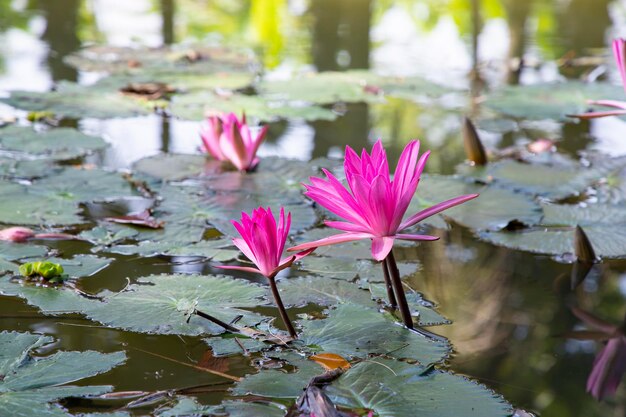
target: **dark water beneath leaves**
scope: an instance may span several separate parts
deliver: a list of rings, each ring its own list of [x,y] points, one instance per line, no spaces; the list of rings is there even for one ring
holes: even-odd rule
[[[626,34],[625,3],[602,0],[540,1],[422,1],[352,0],[272,1],[280,14],[277,24],[270,11],[261,12],[247,1],[84,1],[76,0],[30,1],[0,1],[0,90],[24,89],[44,92],[60,80],[90,82],[91,74],[82,74],[62,61],[66,55],[93,41],[125,45],[137,42],[155,45],[208,36],[230,44],[249,44],[261,57],[271,76],[280,77],[305,64],[321,70],[371,69],[394,75],[419,75],[452,86],[471,86],[475,97],[492,86],[583,77],[617,78],[612,64],[596,64],[613,36]],[[469,231],[453,226],[438,244],[400,249],[399,259],[419,260],[424,268],[409,279],[412,286],[438,305],[439,311],[454,323],[432,329],[450,339],[455,351],[450,368],[487,384],[517,407],[548,416],[626,416],[626,390],[622,386],[615,397],[598,402],[585,392],[585,383],[600,345],[594,342],[577,342],[560,337],[580,324],[569,309],[575,304],[618,324],[623,319],[626,290],[626,261],[607,261],[595,266],[583,283],[573,292],[568,289],[572,265],[559,262],[550,257],[501,248],[477,240]],[[81,384],[113,384],[117,390],[157,391],[202,386],[195,395],[206,403],[219,403],[229,387],[222,379],[172,361],[196,363],[206,355],[207,347],[199,338],[180,336],[153,336],[107,328],[76,315],[45,316],[18,298],[1,297],[0,329],[39,332],[56,336],[57,342],[45,350],[127,350],[128,362],[106,374],[86,379]],[[382,137],[394,160],[408,140],[419,137],[425,148],[434,151],[426,170],[449,175],[465,158],[460,133],[462,109],[467,103],[444,103],[440,108],[393,99],[381,104],[348,104],[344,116],[332,122],[283,121],[270,124],[268,143],[261,148],[261,156],[277,155],[305,160],[327,156],[341,156],[344,145],[361,148]],[[103,135],[113,146],[88,160],[113,169],[128,168],[135,160],[160,152],[194,152],[198,146],[197,123],[172,120],[157,115],[128,119],[63,121],[87,132]],[[585,149],[599,150],[614,156],[626,155],[626,123],[605,119],[598,123],[528,123],[513,131],[485,136],[487,147],[500,149],[537,138],[559,138],[558,151],[573,156]],[[131,279],[155,273],[212,271],[208,263],[181,264],[182,258],[105,255],[116,259],[107,269],[79,282],[84,291],[121,290]],[[233,356],[220,360],[219,368],[240,377],[255,370],[247,357]],[[72,411],[110,411],[112,402],[78,402],[67,404]],[[87,244],[61,242],[50,244],[68,254],[90,252]],[[520,71],[510,64],[523,55],[525,66]],[[595,64],[585,66],[575,59],[587,57]],[[472,111],[479,115],[483,110],[479,103]],[[0,115],[13,114],[3,105]],[[137,409],[137,416],[152,408]]]

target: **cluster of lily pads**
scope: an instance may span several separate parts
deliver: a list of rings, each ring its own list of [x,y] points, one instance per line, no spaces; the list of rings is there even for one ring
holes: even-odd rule
[[[313,204],[303,196],[300,183],[323,173],[344,180],[340,162],[321,158],[306,163],[279,158],[245,158],[242,148],[211,148],[210,134],[218,139],[238,122],[220,119],[220,131],[203,129],[205,149],[214,155],[162,154],[138,160],[128,175],[80,163],[83,157],[106,148],[105,140],[67,128],[36,128],[13,125],[0,128],[0,224],[30,228],[24,242],[0,241],[0,293],[19,297],[49,316],[76,313],[103,325],[135,332],[199,336],[216,355],[248,355],[279,360],[281,369],[259,368],[257,373],[231,379],[230,398],[217,406],[206,406],[180,394],[153,412],[159,416],[207,414],[283,416],[291,412],[284,405],[301,404],[316,386],[344,415],[363,416],[509,416],[513,409],[501,397],[476,382],[441,369],[452,349],[447,340],[423,329],[411,330],[398,324],[390,294],[405,294],[408,313],[403,322],[415,321],[419,327],[449,324],[426,299],[403,283],[391,289],[387,277],[397,265],[397,278],[413,274],[422,267],[414,261],[378,267],[372,260],[371,235],[336,246],[320,248],[297,261],[289,256],[289,275],[267,273],[278,280],[278,295],[285,307],[308,307],[310,312],[297,317],[298,338],[294,340],[274,326],[274,317],[266,315],[274,293],[264,285],[219,273],[131,276],[124,286],[90,294],[81,289],[80,280],[106,269],[114,260],[106,254],[208,261],[212,267],[246,263],[230,239],[238,237],[230,220],[263,207],[282,207],[291,214],[291,235],[296,248],[315,240],[329,239],[329,229],[317,227],[324,219],[338,226],[337,212],[325,203]],[[124,117],[163,112],[174,117],[202,120],[209,114],[217,128],[217,113],[246,111],[247,117],[261,121],[287,117],[331,120],[341,113],[324,105],[339,102],[380,102],[389,96],[418,101],[447,94],[451,91],[416,78],[384,77],[365,72],[305,74],[289,80],[269,80],[257,77],[254,57],[222,48],[176,46],[154,50],[94,47],[72,56],[69,61],[82,70],[107,73],[93,85],[62,83],[51,93],[15,92],[2,100],[21,110],[47,112],[46,118]],[[422,175],[419,190],[403,211],[418,212],[461,195],[481,194],[479,198],[420,221],[421,227],[447,229],[453,223],[471,229],[478,238],[506,247],[559,256],[575,252],[576,225],[584,230],[599,257],[626,257],[626,219],[624,212],[626,160],[589,153],[578,161],[548,149],[537,153],[518,146],[510,152],[492,153],[487,164],[461,165],[456,175]],[[94,397],[113,388],[62,385],[109,369],[125,361],[123,353],[63,352],[37,359],[32,352],[53,340],[46,336],[6,332],[0,334],[3,356],[0,363],[2,415],[16,415],[14,409],[38,410],[39,415],[67,416],[69,412],[52,403],[67,396]],[[511,87],[487,97],[487,106],[513,116],[514,126],[523,118],[561,116],[581,111],[580,95],[613,97],[615,88],[597,84],[583,86],[568,83],[552,88]],[[19,264],[36,261],[58,264],[68,278],[53,285],[37,284],[19,274]],[[61,233],[87,243],[90,252],[67,258],[50,250],[43,240]],[[316,380],[326,370],[308,358],[330,353],[349,362],[326,381]],[[216,149],[240,162],[239,169],[256,167],[252,173],[225,168]],[[500,115],[477,118],[478,131],[487,129]],[[390,248],[388,241],[381,240],[377,253]],[[244,251],[251,261],[259,260],[257,254]],[[126,409],[109,415],[128,416]],[[41,369],[52,369],[44,379]],[[353,228],[346,233],[365,233]]]

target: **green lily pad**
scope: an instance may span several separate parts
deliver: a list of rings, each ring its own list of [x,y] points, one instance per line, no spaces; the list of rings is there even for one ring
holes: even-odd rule
[[[312,346],[321,351],[330,352],[340,355],[346,358],[363,358],[371,354],[385,355],[398,358],[405,358],[415,360],[425,366],[440,362],[449,355],[451,348],[447,341],[442,338],[438,340],[407,329],[399,325],[387,314],[382,314],[370,308],[352,304],[340,304],[335,308],[328,311],[328,318],[320,320],[305,320],[301,322],[303,330],[301,340],[305,345]]]
[[[13,261],[21,259],[34,258],[40,258],[45,256],[48,252],[48,248],[44,246],[24,243],[17,243],[4,241],[0,241],[0,258],[10,261]]]
[[[554,199],[561,199],[573,195],[578,195],[593,182],[598,180],[603,176],[600,171],[575,165],[566,167],[560,166],[551,166],[539,164],[527,164],[511,160],[490,164],[487,171],[495,180],[506,187]]]
[[[421,326],[431,326],[438,325],[449,324],[452,322],[447,319],[436,311],[433,304],[425,300],[419,292],[414,291],[410,291],[405,288],[405,292],[408,304],[415,321]],[[386,289],[384,284],[368,284],[373,298],[384,300],[386,300],[387,296]]]
[[[232,390],[232,394],[241,396],[250,394],[273,398],[297,398],[305,387],[313,377],[322,374],[324,371],[321,366],[292,352],[287,352],[283,353],[272,353],[268,355],[287,361],[290,365],[295,367],[296,371],[288,372],[281,370],[274,369],[266,370],[262,370],[258,373],[246,376],[242,381],[238,382]]]
[[[113,259],[99,257],[94,255],[87,255],[79,254],[70,259],[58,258],[55,257],[46,259],[46,261],[60,264],[63,268],[65,273],[70,277],[77,278],[91,276],[104,269],[113,262]]]
[[[54,161],[49,159],[41,160],[18,160],[4,157],[0,157],[0,176],[5,178],[14,179],[26,179],[30,180],[47,176],[58,172],[62,170],[60,166],[54,163]]]
[[[283,417],[286,411],[273,404],[236,401],[226,401],[217,406],[206,406],[200,404],[192,398],[184,397],[179,397],[178,403],[174,406],[170,408],[166,408],[156,414],[159,417],[165,417],[219,415],[224,415],[230,417]]]
[[[37,307],[42,313],[47,315],[70,314],[84,311],[90,309],[97,301],[91,300],[80,295],[69,288],[63,287],[36,286],[32,284],[22,283],[10,276],[4,276],[0,278],[0,293],[7,296],[16,296],[25,299],[28,304]]]
[[[566,115],[583,113],[590,107],[586,100],[624,100],[624,93],[619,87],[606,83],[583,83],[575,81],[567,81],[569,82],[505,87],[493,93],[484,104],[498,112],[519,118],[528,119],[548,119],[567,120]]]
[[[280,280],[278,286],[283,302],[289,306],[297,306],[302,307],[309,303],[326,306],[330,306],[342,303],[350,303],[362,305],[372,308],[378,306],[373,300],[369,291],[361,289],[355,284],[345,280],[322,277],[300,277],[295,278]]]
[[[204,240],[194,243],[167,241],[161,241],[157,242],[145,241],[141,242],[137,245],[117,245],[109,249],[110,252],[129,255],[136,254],[143,256],[165,255],[168,256],[180,256],[199,257],[212,260],[216,262],[225,262],[233,260],[239,256],[240,252],[232,248],[232,244],[230,240],[222,239],[215,239],[213,240]]]
[[[511,415],[512,407],[504,399],[485,387],[464,377],[436,370],[425,372],[423,367],[381,358],[376,358],[356,365],[326,388],[326,393],[335,404],[346,407],[372,409],[378,417],[404,417],[408,416],[443,417],[473,416],[478,417],[506,417]]]
[[[29,192],[30,187],[4,181],[0,181],[0,223],[24,225],[43,225],[47,226],[60,225],[67,225],[83,223],[85,221],[78,214],[79,209],[75,202],[61,199],[35,195]]]
[[[626,211],[624,206],[616,206],[600,204],[584,207],[569,205],[544,205],[543,209],[545,213],[541,226],[517,231],[479,234],[481,238],[494,244],[524,251],[554,255],[561,255],[574,252],[575,225],[580,225],[587,235],[597,256],[609,258],[621,258],[626,257]]]
[[[143,158],[133,164],[133,169],[138,172],[156,178],[168,181],[179,180],[196,176],[204,172],[205,168],[210,161],[205,155],[181,154],[159,154]]]
[[[33,112],[50,111],[58,117],[73,118],[78,119],[87,117],[105,119],[123,117],[132,117],[152,114],[157,103],[145,100],[134,99],[124,95],[116,90],[108,90],[66,82],[59,82],[56,90],[50,92],[12,91],[9,98],[0,98],[0,101],[19,109]]]
[[[220,95],[208,92],[195,92],[187,94],[174,96],[171,102],[170,110],[173,115],[182,119],[191,120],[203,120],[209,113],[232,112],[239,114],[245,111],[246,115],[260,121],[270,121],[281,118],[288,119],[303,119],[308,121],[317,120],[336,120],[337,114],[325,108],[317,106],[295,105],[289,103],[273,102],[262,96],[251,96],[236,94]]]
[[[8,332],[0,332],[0,368],[2,375],[0,386],[0,415],[8,417],[29,417],[35,415],[45,417],[65,417],[70,416],[58,404],[54,404],[57,400],[68,397],[82,397],[102,394],[110,391],[112,386],[74,386],[65,384],[105,372],[125,361],[124,352],[105,354],[93,351],[77,352],[61,351],[47,357],[39,358],[32,357],[32,351],[45,344],[51,343],[53,338],[28,333]]]
[[[411,203],[408,212],[413,213],[440,202],[460,195],[478,193],[480,196],[459,206],[444,211],[443,215],[468,228],[479,230],[498,230],[504,228],[513,220],[529,225],[538,224],[541,218],[541,207],[528,196],[492,185],[488,186],[481,185],[455,177],[429,175],[422,178],[415,197]],[[422,223],[431,224],[431,219],[426,219]]]
[[[92,229],[81,232],[79,235],[80,239],[86,240],[96,245],[91,251],[98,251],[103,249],[108,246],[133,238],[139,233],[134,229],[118,225],[113,226],[115,227],[107,226],[108,227],[98,226]]]
[[[13,126],[0,129],[0,150],[8,152],[17,158],[29,158],[63,160],[73,159],[84,156],[106,147],[107,143],[101,138],[84,134],[75,129],[67,128],[57,128],[42,132],[37,132],[30,128]]]
[[[384,277],[381,265],[367,260],[356,260],[348,258],[336,258],[312,256],[307,256],[300,261],[301,265],[299,269],[318,276],[328,276],[331,278],[353,281],[358,277],[362,282],[369,282],[373,283],[380,282],[384,282]],[[402,277],[410,275],[418,271],[420,267],[418,263],[398,263],[398,268]]]
[[[353,71],[311,73],[285,80],[262,81],[258,87],[261,93],[272,100],[293,101],[302,101],[317,104],[328,104],[338,102],[376,102],[381,101],[380,92],[390,96],[413,99],[427,95],[438,94],[445,92],[443,88],[417,77],[385,77],[361,70],[351,70]]]
[[[210,347],[215,357],[232,355],[235,354],[244,354],[244,350],[248,352],[257,352],[272,346],[260,340],[244,337],[238,337],[235,335],[227,335],[225,336],[216,336],[203,339]]]
[[[145,333],[194,335],[222,333],[225,329],[192,313],[196,309],[228,323],[239,315],[243,316],[239,324],[249,326],[260,322],[264,317],[243,309],[256,307],[265,303],[265,290],[262,286],[231,277],[210,275],[154,275],[142,278],[122,292],[108,296],[103,303],[95,303],[85,314],[92,319],[113,327]]]

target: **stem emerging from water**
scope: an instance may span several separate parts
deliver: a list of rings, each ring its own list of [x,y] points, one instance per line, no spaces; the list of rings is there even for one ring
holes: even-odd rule
[[[388,256],[384,259],[391,276],[391,280],[395,294],[402,317],[405,326],[410,329],[414,329],[412,318],[400,277],[393,251],[390,251]]]
[[[397,309],[397,302],[394,294],[391,280],[389,270],[386,259],[381,262],[381,264],[383,271],[384,277],[384,281],[390,306],[393,310]]]
[[[275,281],[275,277],[268,277],[269,282],[273,297],[278,308],[282,319],[291,337],[295,339],[297,338],[297,334],[290,320],[283,303],[281,298]]]

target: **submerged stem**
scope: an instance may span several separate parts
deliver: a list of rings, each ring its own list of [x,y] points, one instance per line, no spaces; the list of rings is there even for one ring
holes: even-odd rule
[[[292,338],[297,338],[297,334],[290,320],[283,303],[278,290],[274,277],[268,277],[269,282],[272,293],[276,304],[279,310],[280,315],[289,333]]]
[[[381,264],[383,271],[384,277],[384,281],[390,306],[393,310],[397,309],[397,302],[393,290],[392,282],[391,282],[389,270],[386,259],[381,262]]]
[[[411,313],[406,298],[400,277],[393,251],[390,251],[388,256],[385,259],[389,272],[391,276],[391,280],[395,294],[402,317],[404,323],[407,328],[412,329],[414,328]]]

